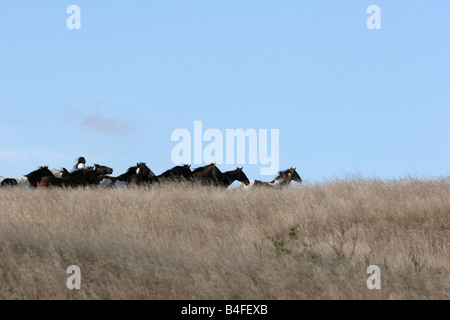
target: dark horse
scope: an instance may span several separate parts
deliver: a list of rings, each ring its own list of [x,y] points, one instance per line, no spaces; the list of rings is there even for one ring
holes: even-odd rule
[[[190,169],[190,165],[184,165],[182,166],[176,166],[168,170],[157,176],[149,174],[148,175],[148,171],[143,171],[140,169],[137,170],[138,173],[133,175],[127,180],[128,184],[135,185],[151,185],[155,183],[174,182],[190,181],[192,178],[192,172]],[[146,170],[150,170],[147,167]]]
[[[126,180],[128,186],[129,185],[140,185],[145,184],[150,182],[154,179],[156,178],[153,172],[146,165],[146,163],[137,163],[136,173],[132,175]]]
[[[278,179],[284,179],[284,180],[280,182],[280,186],[285,186],[289,185],[291,181],[296,181],[294,182],[302,183],[302,180],[298,173],[297,174],[296,168],[292,168],[291,166],[291,168],[284,171],[280,171],[279,174],[271,183],[273,183]]]
[[[136,164],[136,166],[129,167],[126,172],[116,177],[104,176],[103,178],[111,181],[110,186],[114,186],[114,184],[118,181],[126,182],[128,184],[141,183],[141,181],[149,177],[155,176],[155,174],[147,167],[145,162],[141,162]]]
[[[2,187],[13,187],[17,186],[17,180],[13,178],[6,178],[3,180],[2,181],[0,185]]]
[[[230,171],[222,172],[218,169],[215,163],[211,163],[211,164],[198,168],[193,171],[193,180],[202,184],[203,185],[211,185],[220,187],[227,188],[236,180],[248,185],[250,182],[249,180],[243,171],[243,167],[234,169]]]
[[[31,187],[37,187],[37,183],[40,182],[41,178],[45,177],[46,176],[53,176],[54,178],[54,174],[48,169],[48,166],[41,166],[36,170],[24,176],[28,179]]]
[[[240,168],[238,167],[234,170],[223,172],[223,173],[216,167],[217,171],[216,175],[218,179],[219,183],[219,186],[226,188],[227,188],[235,181],[239,181],[247,185],[250,183],[249,180],[243,171],[243,167]]]
[[[209,184],[213,180],[217,181],[215,174],[214,168],[216,167],[216,163],[211,163],[211,164],[200,167],[197,168],[192,171],[193,177],[193,181],[198,182],[199,182],[206,185]]]
[[[181,166],[176,166],[168,170],[157,176],[156,177],[156,178],[158,182],[170,182],[168,181],[175,182],[190,181],[193,177],[193,173],[190,168],[190,165],[183,165]]]
[[[97,164],[94,164],[94,167],[89,167],[85,169],[81,169],[75,170],[69,175],[78,181],[79,181],[82,186],[97,186],[107,175],[112,173],[113,169],[109,167]]]

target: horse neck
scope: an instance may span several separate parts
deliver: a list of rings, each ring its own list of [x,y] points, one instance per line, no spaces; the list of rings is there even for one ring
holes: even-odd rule
[[[179,166],[181,167],[177,167],[177,169],[173,170],[172,168],[173,172],[172,175],[174,175],[183,178],[189,179],[193,174],[189,167],[183,166]]]
[[[191,178],[192,180],[193,175],[192,171],[187,171],[185,172],[181,172],[180,175],[182,178],[190,180]]]
[[[39,169],[27,175],[27,177],[29,176],[31,178],[39,178],[45,176],[49,176],[53,175],[54,176],[52,172],[50,170],[43,168],[41,169]]]
[[[238,180],[239,173],[234,171],[228,171],[223,173],[218,171],[217,173],[217,177],[220,182],[225,186],[226,185],[227,187],[232,184],[235,180]]]
[[[71,177],[71,175],[67,170],[63,170],[62,173],[61,177],[63,178],[70,177]]]
[[[136,174],[137,167],[132,167],[128,169],[127,172],[124,173],[116,177],[110,177],[119,180],[125,180],[129,178],[133,175]]]
[[[285,186],[289,185],[292,179],[292,177],[287,178],[283,177],[279,184],[281,186]]]

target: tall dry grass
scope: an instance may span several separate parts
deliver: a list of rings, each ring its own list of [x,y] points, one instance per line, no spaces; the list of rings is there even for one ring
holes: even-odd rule
[[[390,181],[357,179],[308,184],[284,190],[250,190],[246,192],[182,185],[169,185],[152,188],[109,189],[0,189],[0,299],[448,299],[450,295],[450,256],[449,252],[450,178],[430,180],[406,178]],[[381,290],[368,290],[366,283],[368,265],[378,265],[381,269]],[[69,290],[66,285],[68,265],[78,265],[81,270],[81,290]]]

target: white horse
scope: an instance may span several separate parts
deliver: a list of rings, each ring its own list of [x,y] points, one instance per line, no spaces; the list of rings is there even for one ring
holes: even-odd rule
[[[272,188],[276,189],[288,186],[291,182],[293,180],[299,183],[303,183],[301,178],[296,171],[296,168],[291,168],[284,171],[280,171],[278,176],[273,180],[269,182],[266,182],[258,180],[250,180],[250,184],[247,186],[241,182],[236,188],[239,190],[246,190],[260,187],[265,188]]]

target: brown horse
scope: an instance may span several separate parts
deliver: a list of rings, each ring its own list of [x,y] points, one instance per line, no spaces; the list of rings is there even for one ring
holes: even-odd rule
[[[168,170],[157,176],[156,177],[158,182],[169,181],[178,181],[176,182],[188,181],[192,179],[193,177],[193,173],[190,168],[190,165],[184,165],[182,166],[176,166]]]
[[[41,166],[36,170],[24,176],[28,179],[31,187],[37,187],[37,183],[40,182],[41,178],[42,178],[46,176],[54,176],[52,172],[48,169],[48,166]]]
[[[263,187],[270,188],[271,186],[270,182],[266,182],[258,180],[254,180],[253,185],[253,187]],[[273,181],[275,181],[274,179]]]

